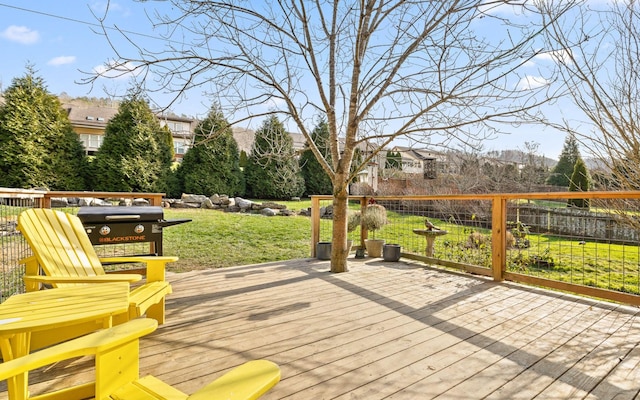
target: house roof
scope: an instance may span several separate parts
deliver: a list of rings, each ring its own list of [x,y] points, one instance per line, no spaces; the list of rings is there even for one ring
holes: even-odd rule
[[[67,110],[70,122],[74,125],[78,126],[97,127],[105,127],[108,121],[116,115],[119,109],[112,107],[104,107],[88,106],[84,107],[66,104],[62,106]]]
[[[400,152],[402,157],[407,157],[419,160],[434,160],[442,157],[442,153],[432,151],[427,149],[417,149],[410,147],[396,146],[391,150],[396,152]]]
[[[243,151],[247,154],[251,153],[251,149],[255,136],[255,131],[249,129],[237,127],[232,127],[232,134],[237,143],[239,151]]]
[[[233,127],[232,130],[234,139],[235,139],[238,145],[238,149],[248,154],[251,152],[252,145],[255,139],[255,131],[250,129],[237,127]],[[304,149],[306,140],[302,134],[298,133],[289,133],[293,141],[293,149],[297,151]]]

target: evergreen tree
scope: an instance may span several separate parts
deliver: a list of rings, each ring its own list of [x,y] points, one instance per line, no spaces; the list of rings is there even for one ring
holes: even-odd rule
[[[14,79],[4,94],[5,104],[0,107],[0,186],[22,188],[43,187],[53,190],[86,190],[85,180],[88,164],[83,148],[78,136],[73,130],[67,115],[57,97],[48,92],[42,78],[38,77],[32,67],[28,66],[25,76]]]
[[[173,169],[175,153],[173,145],[173,134],[167,125],[161,127],[159,147],[159,156],[162,164],[161,169],[156,187],[156,191],[164,193],[171,197],[170,194],[174,194],[177,188],[176,174],[176,170],[174,167]]]
[[[317,159],[309,147],[308,142],[300,158],[301,173],[305,183],[305,195],[328,195],[332,194],[332,183],[330,178],[321,166]],[[312,140],[316,145],[327,162],[331,163],[331,158],[329,148],[329,130],[326,121],[322,120],[311,133]]]
[[[118,112],[108,123],[105,129],[104,141],[97,153],[94,161],[95,185],[94,189],[108,191],[128,191],[151,192],[159,191],[167,184],[162,182],[162,178],[168,176],[172,151],[172,146],[168,149],[167,130],[161,127],[158,120],[149,107],[148,103],[140,95],[133,93],[119,105]]]
[[[385,169],[391,169],[402,170],[402,157],[400,152],[387,151],[386,156]]]
[[[591,185],[591,179],[586,166],[581,157],[578,157],[570,180],[569,191],[574,192],[581,192],[588,191]],[[571,206],[583,208],[589,208],[589,199],[569,199],[567,203]]]
[[[240,165],[241,169],[244,169],[247,165],[248,161],[248,157],[246,152],[243,150],[241,150],[240,153]]]
[[[206,118],[198,124],[194,132],[194,146],[188,150],[178,170],[178,176],[183,192],[207,195],[220,194],[225,194],[233,196],[239,196],[244,195],[244,177],[239,165],[239,155],[238,146],[233,136],[231,128],[220,110],[216,108],[211,109]]]
[[[275,199],[286,199],[304,194],[304,181],[300,172],[300,168],[293,149],[293,141],[290,135],[285,131],[284,127],[277,117],[273,116],[264,122],[261,128],[257,130],[245,173],[248,194],[256,198]]]
[[[573,135],[569,135],[565,140],[558,163],[556,165],[552,170],[550,175],[546,182],[549,185],[568,187],[570,182],[570,178],[574,170],[574,167],[576,162],[580,156],[577,141]]]

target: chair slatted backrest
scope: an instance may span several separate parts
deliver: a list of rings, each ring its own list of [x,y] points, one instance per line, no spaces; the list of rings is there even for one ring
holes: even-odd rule
[[[34,253],[39,264],[46,275],[54,277],[76,277],[104,275],[104,269],[80,220],[77,216],[59,211],[34,207],[23,212],[18,216],[18,228],[22,233]],[[76,284],[57,284],[57,287],[74,285]]]

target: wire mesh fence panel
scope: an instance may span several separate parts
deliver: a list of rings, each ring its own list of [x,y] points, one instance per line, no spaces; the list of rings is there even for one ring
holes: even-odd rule
[[[410,199],[397,201],[383,200],[379,202],[387,207],[389,223],[380,231],[379,236],[384,238],[387,243],[396,243],[401,245],[403,252],[456,262],[490,268],[491,264],[491,232],[490,228],[491,214],[491,201],[483,200],[471,201],[449,200],[416,200]]]
[[[17,218],[21,211],[34,206],[37,199],[26,197],[5,197],[0,194],[0,245],[2,249],[0,257],[0,303],[14,294],[23,293],[25,289],[23,278],[25,272],[24,265],[20,264],[20,260],[29,257],[32,253],[24,238],[17,229]]]
[[[640,290],[638,262],[639,258],[637,210],[640,204],[637,200],[627,199],[623,202],[594,199],[589,207],[568,206],[568,201],[558,201],[521,199],[509,202],[507,223],[509,230],[507,245],[508,252],[507,270],[523,274],[563,282],[629,293],[639,294]]]

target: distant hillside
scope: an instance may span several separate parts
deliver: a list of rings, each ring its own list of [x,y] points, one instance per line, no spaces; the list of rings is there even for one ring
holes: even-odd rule
[[[493,158],[497,159],[501,161],[524,164],[528,162],[528,155],[526,152],[519,150],[495,150],[487,153],[487,156]],[[544,165],[546,167],[551,168],[557,164],[557,160],[548,157],[542,156],[535,156],[536,163]]]

